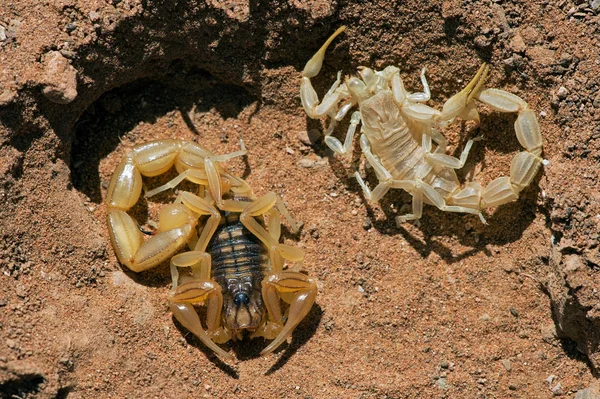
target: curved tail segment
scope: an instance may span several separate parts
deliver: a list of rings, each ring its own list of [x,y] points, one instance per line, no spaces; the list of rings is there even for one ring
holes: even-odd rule
[[[544,161],[541,157],[542,151],[542,139],[537,119],[534,111],[530,109],[525,101],[516,95],[497,89],[486,89],[475,94],[474,98],[500,112],[517,112],[518,116],[515,125],[515,131],[519,142],[525,149],[514,157],[511,163],[510,176],[499,177],[494,180],[486,187],[482,189],[478,183],[469,183],[460,191],[452,196],[449,202],[455,205],[478,209],[494,207],[516,200],[520,192],[531,183]]]

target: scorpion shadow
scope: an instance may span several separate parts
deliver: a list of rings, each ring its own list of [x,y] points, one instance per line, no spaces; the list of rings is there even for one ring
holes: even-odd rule
[[[317,330],[322,318],[323,311],[318,304],[314,304],[306,317],[294,330],[289,344],[285,343],[273,352],[281,355],[278,359],[264,375],[269,375],[282,368],[297,351],[310,340]],[[217,367],[232,378],[239,379],[239,375],[236,369],[219,358],[212,350],[207,347],[194,335],[181,325],[177,319],[173,317],[173,321],[175,325],[188,344],[204,353],[209,360]],[[239,345],[229,342],[227,346],[235,351],[237,360],[243,361],[260,357],[260,353],[269,343],[269,341],[259,339],[255,339]]]

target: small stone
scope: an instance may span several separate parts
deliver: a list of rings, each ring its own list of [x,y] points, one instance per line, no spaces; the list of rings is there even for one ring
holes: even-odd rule
[[[559,383],[551,389],[553,395],[555,396],[559,396],[563,394],[563,389],[562,391],[561,383]]]
[[[370,218],[368,217],[364,219],[363,225],[363,229],[368,230],[372,227],[372,223]]]
[[[288,146],[287,148],[286,146],[286,152],[291,155],[295,154],[295,152],[292,148]]]
[[[441,361],[440,367],[443,369],[448,369],[449,367],[449,363],[447,361],[443,361],[442,363]]]
[[[509,46],[512,51],[516,53],[523,53],[526,51],[527,47],[522,37],[518,34],[511,39]]]
[[[5,41],[7,39],[6,34],[6,30],[4,26],[0,25],[0,41]]]
[[[563,86],[561,86],[558,90],[556,94],[557,96],[560,100],[564,100],[567,96],[568,94],[568,90]]]
[[[303,130],[298,132],[297,135],[298,140],[302,142],[304,144],[308,146],[312,146],[313,145],[319,140],[321,136],[321,132],[317,129],[311,129],[307,131]]]
[[[9,26],[6,30],[6,38],[9,39],[15,39],[17,35],[17,32],[20,27],[22,23],[21,21],[14,19],[9,22]]]
[[[20,284],[22,285],[18,285],[16,289],[16,295],[21,298],[25,298],[27,296],[27,292],[24,286],[24,285]]]
[[[363,287],[359,285],[358,288],[358,292],[362,293],[366,292],[365,291]]]
[[[6,341],[6,345],[10,348],[12,349],[16,347],[16,343],[15,341],[11,339],[7,339]]]
[[[518,388],[517,385],[513,383],[509,383],[508,386],[509,390],[515,391],[519,389]]]
[[[445,377],[441,377],[436,380],[437,385],[442,389],[446,389],[447,387],[447,382]]]
[[[75,23],[68,23],[65,27],[65,31],[69,33],[70,33],[77,29],[77,24]]]
[[[90,21],[95,22],[99,20],[99,13],[95,11],[91,11],[88,15]]]
[[[509,311],[513,316],[518,318],[519,317],[519,313],[518,312],[515,308],[511,307],[509,310]]]
[[[489,321],[491,319],[490,315],[486,313],[486,314],[481,315],[479,318],[480,321]]]
[[[507,372],[512,370],[512,366],[510,360],[508,359],[503,359],[500,361],[503,366]]]
[[[51,51],[46,54],[45,61],[46,66],[43,81],[45,85],[42,92],[46,98],[53,102],[60,104],[67,104],[72,102],[77,96],[77,73],[75,69],[63,55],[58,51]]]
[[[313,168],[315,165],[315,161],[311,160],[307,158],[303,158],[298,161],[297,165],[304,168]]]
[[[525,339],[528,338],[528,335],[526,331],[522,330],[518,333],[519,338]]]

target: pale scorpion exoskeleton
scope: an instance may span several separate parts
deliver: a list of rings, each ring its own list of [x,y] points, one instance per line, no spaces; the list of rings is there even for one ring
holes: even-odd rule
[[[418,219],[422,216],[423,203],[431,204],[445,211],[477,214],[485,224],[481,210],[516,200],[520,192],[532,182],[542,162],[542,139],[535,114],[521,98],[503,90],[483,88],[489,69],[487,63],[482,65],[473,79],[464,89],[446,101],[441,112],[423,104],[430,99],[430,91],[423,68],[420,77],[425,91],[412,93],[405,89],[397,67],[389,66],[380,72],[364,67],[359,68],[359,77],[352,77],[341,83],[341,72],[320,103],[310,79],[319,74],[327,47],[346,27],[340,27],[308,62],[304,68],[300,93],[302,104],[308,116],[315,119],[328,116],[331,122],[325,134],[325,143],[337,154],[346,154],[351,148],[357,126],[362,122],[360,145],[367,162],[372,166],[379,182],[372,191],[365,183],[358,172],[354,173],[368,200],[379,201],[391,187],[404,189],[412,195],[412,213],[398,216],[397,222]],[[456,117],[479,122],[475,99],[500,112],[518,112],[515,128],[518,141],[526,149],[513,157],[509,177],[498,177],[483,189],[478,182],[468,182],[462,187],[454,171],[463,167],[472,145],[478,138],[468,141],[459,158],[446,154],[447,139],[437,130],[454,121]],[[352,114],[344,144],[331,135],[337,123],[357,104],[359,109]]]
[[[282,214],[294,230],[299,229],[282,202],[272,191],[258,199],[244,180],[228,173],[221,163],[246,153],[245,149],[227,155],[214,155],[196,143],[167,139],[135,146],[132,151],[123,157],[111,180],[106,197],[108,226],[111,240],[119,261],[135,272],[147,270],[171,258],[171,270],[173,285],[168,298],[169,306],[177,320],[211,349],[222,357],[232,359],[231,355],[215,344],[243,338],[244,331],[251,333],[251,337],[261,337],[274,340],[260,353],[264,356],[279,347],[308,313],[314,302],[317,293],[316,282],[297,270],[304,255],[300,249],[279,242]],[[137,224],[127,212],[137,203],[142,189],[142,176],[158,176],[174,166],[180,174],[168,183],[146,193],[148,197],[178,185],[185,179],[199,185],[198,195],[180,190],[174,203],[161,210],[157,229],[150,239],[145,240]],[[206,305],[206,331],[203,326],[194,305]],[[292,268],[284,268],[284,260],[298,263]],[[286,313],[282,313],[281,300],[290,305]],[[186,243],[191,250],[175,255]],[[264,226],[263,215],[268,215],[268,230]],[[184,268],[188,272],[180,275],[179,268]]]

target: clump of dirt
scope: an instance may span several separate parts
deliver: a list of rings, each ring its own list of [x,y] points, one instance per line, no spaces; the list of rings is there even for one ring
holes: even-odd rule
[[[599,183],[600,137],[600,10],[598,1],[468,3],[463,1],[423,2],[230,2],[186,0],[175,3],[134,0],[37,2],[32,0],[6,0],[0,7],[0,230],[0,390],[2,397],[340,397],[543,397],[569,395],[590,385],[600,368],[598,294],[600,223]],[[274,190],[304,227],[298,236],[284,231],[285,241],[306,251],[305,270],[320,281],[318,301],[286,347],[266,359],[257,356],[267,343],[259,339],[225,344],[239,360],[233,364],[224,363],[172,319],[165,301],[171,279],[166,265],[138,275],[120,267],[109,245],[103,200],[111,174],[123,155],[136,144],[159,138],[195,140],[218,154],[237,150],[242,136],[249,150],[247,158],[230,162],[231,171],[245,178],[259,195]],[[320,94],[329,88],[338,70],[351,75],[360,64],[378,69],[397,64],[408,89],[418,91],[420,69],[426,65],[433,106],[438,107],[468,81],[483,61],[493,66],[488,84],[523,97],[539,117],[548,164],[516,202],[488,214],[488,226],[469,215],[444,213],[427,205],[421,222],[396,226],[393,217],[405,212],[410,196],[392,191],[378,204],[368,203],[351,174],[358,167],[371,185],[377,181],[370,170],[364,170],[357,145],[351,158],[334,157],[316,134],[323,126],[305,117],[298,98],[301,69],[323,42],[342,23],[350,28],[330,47],[322,73],[313,80]],[[483,133],[472,154],[464,176],[485,182],[509,173],[510,160],[520,149],[513,130],[514,117],[483,109],[481,127],[457,124],[446,132],[457,154],[466,140]],[[140,222],[149,221],[165,201],[144,201],[134,210]]]

